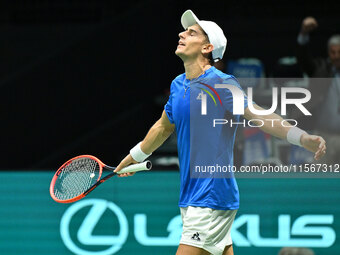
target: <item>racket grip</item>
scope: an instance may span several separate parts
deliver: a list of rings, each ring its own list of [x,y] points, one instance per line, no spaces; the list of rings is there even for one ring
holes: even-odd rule
[[[117,174],[121,174],[131,172],[136,172],[146,170],[150,170],[152,166],[151,160],[150,162],[149,160],[141,163],[139,163],[130,165],[122,169],[121,171],[117,172]]]

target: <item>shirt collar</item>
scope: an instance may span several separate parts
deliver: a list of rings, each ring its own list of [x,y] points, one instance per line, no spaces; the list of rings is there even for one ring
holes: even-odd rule
[[[195,81],[199,79],[204,78],[209,74],[214,71],[215,67],[213,66],[212,65],[209,69],[205,70],[205,72],[200,75],[201,76],[188,80],[190,79],[185,78],[185,81],[190,82]]]

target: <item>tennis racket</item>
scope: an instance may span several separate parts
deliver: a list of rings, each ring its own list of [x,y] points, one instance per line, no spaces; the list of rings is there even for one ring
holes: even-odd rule
[[[53,177],[50,186],[50,195],[56,202],[63,203],[69,203],[77,201],[89,194],[95,188],[116,174],[120,174],[130,172],[134,172],[146,170],[150,170],[152,165],[150,161],[146,161],[141,163],[131,165],[124,168],[120,171],[116,173],[112,172],[117,168],[106,165],[97,158],[90,155],[82,155],[73,158],[64,163],[56,172]],[[111,172],[102,178],[101,179],[103,170],[107,170]]]

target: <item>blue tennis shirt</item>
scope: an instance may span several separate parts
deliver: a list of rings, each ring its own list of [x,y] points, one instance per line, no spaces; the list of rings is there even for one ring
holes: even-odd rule
[[[233,150],[237,125],[230,126],[230,122],[238,123],[240,119],[240,115],[233,115],[233,97],[231,91],[225,88],[215,88],[215,84],[226,84],[236,86],[241,89],[240,85],[234,77],[226,74],[218,70],[214,67],[210,67],[203,75],[189,81],[183,73],[172,80],[169,99],[164,108],[170,122],[175,124],[177,136],[177,145],[180,167],[180,180],[181,178],[179,205],[181,207],[193,206],[204,207],[221,210],[233,210],[239,208],[239,193],[237,184],[233,175],[223,173],[209,172],[208,169],[227,167],[233,166]],[[226,120],[229,124],[221,125],[213,125],[215,119]],[[244,108],[247,108],[247,101],[244,93]]]

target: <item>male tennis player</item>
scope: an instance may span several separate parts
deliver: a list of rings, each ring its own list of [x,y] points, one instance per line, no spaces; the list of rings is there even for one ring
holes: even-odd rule
[[[235,178],[190,178],[190,165],[204,158],[209,161],[217,160],[225,165],[233,165],[233,148],[236,128],[225,126],[221,127],[210,133],[207,146],[209,153],[201,153],[196,149],[189,146],[194,133],[203,135],[199,126],[190,126],[190,108],[194,109],[200,107],[201,101],[196,99],[190,102],[190,98],[195,98],[202,89],[197,89],[196,84],[209,84],[209,81],[216,81],[240,87],[235,78],[220,71],[213,67],[213,62],[222,58],[226,47],[226,39],[221,28],[215,22],[199,20],[192,11],[188,10],[182,15],[181,22],[185,30],[179,34],[179,42],[175,53],[184,63],[185,73],[178,76],[172,82],[170,96],[161,117],[151,128],[142,142],[138,143],[122,161],[115,171],[119,170],[128,165],[143,161],[154,151],[176,130],[178,150],[180,165],[180,176],[181,180],[179,204],[183,222],[183,230],[181,239],[176,255],[192,255],[219,254],[228,255],[233,254],[232,243],[230,232],[232,224],[239,206],[239,194]],[[261,129],[270,134],[301,146],[315,153],[315,158],[318,159],[325,154],[325,142],[322,137],[311,135],[296,127],[285,127],[276,121],[272,127],[271,122],[266,122]],[[223,109],[223,114],[232,114],[232,107],[233,99],[229,90],[220,88],[218,92],[224,108],[208,108],[212,109]],[[248,108],[246,99],[244,101],[245,119],[283,119],[275,114],[264,116],[253,114]],[[240,116],[233,116],[234,120],[238,121]],[[129,176],[134,174],[128,173],[119,176]],[[256,109],[262,109],[258,105]]]

